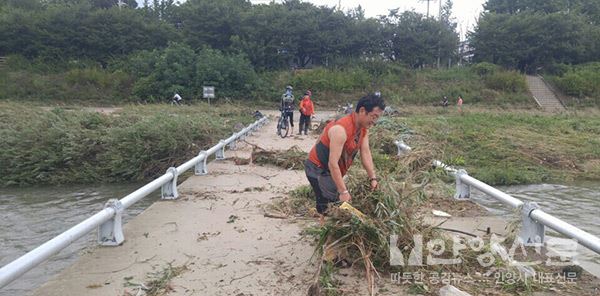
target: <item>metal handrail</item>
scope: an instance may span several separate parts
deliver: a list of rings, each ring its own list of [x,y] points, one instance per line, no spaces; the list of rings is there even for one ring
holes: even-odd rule
[[[217,153],[217,159],[223,159],[225,146],[233,144],[239,139],[243,139],[268,121],[266,117],[262,117],[250,125],[214,146],[176,168],[171,168],[163,175],[145,185],[119,200],[111,200],[106,204],[104,209],[36,248],[4,266],[0,270],[0,288],[4,287],[28,271],[62,250],[78,239],[87,234],[95,228],[99,230],[99,244],[111,246],[120,245],[124,240],[121,225],[121,212],[159,188],[163,188],[162,199],[172,199],[177,197],[176,186],[177,177],[194,166],[201,166],[206,173],[205,167],[208,156]]]
[[[474,187],[484,193],[488,195],[493,197],[501,202],[514,208],[523,207],[524,203],[508,194],[501,191],[485,183],[466,174],[459,174],[456,178],[460,178],[462,182]]]
[[[547,213],[540,209],[536,209],[532,211],[528,215],[536,221],[568,237],[576,240],[577,242],[600,255],[600,239],[594,235],[580,229],[566,222]]]
[[[572,239],[575,239],[578,243],[599,254],[600,254],[600,238],[549,214],[540,209],[536,202],[524,202],[489,185],[470,176],[463,170],[458,170],[447,165],[440,161],[434,160],[433,166],[442,168],[452,175],[456,177],[457,193],[454,198],[461,199],[468,199],[470,194],[470,188],[467,186],[472,186],[499,201],[516,209],[521,209],[523,225],[519,236],[525,245],[536,245],[544,242],[545,232],[544,225]]]
[[[534,202],[524,202],[487,184],[468,175],[466,171],[451,167],[438,160],[433,160],[433,166],[441,168],[455,177],[456,183],[456,191],[455,198],[461,200],[467,200],[470,196],[470,187],[472,186],[484,193],[513,208],[520,209],[522,220],[522,228],[519,237],[525,245],[538,245],[544,242],[546,226],[572,239],[598,254],[600,254],[600,238],[576,227],[571,224],[553,216],[545,212]],[[411,151],[410,147],[396,140],[399,156],[403,155]]]

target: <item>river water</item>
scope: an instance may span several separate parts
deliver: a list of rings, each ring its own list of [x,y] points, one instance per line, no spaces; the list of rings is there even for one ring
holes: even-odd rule
[[[119,199],[141,187],[143,184],[128,184],[126,185],[81,185],[62,187],[9,188],[0,189],[0,266],[3,266],[101,210],[108,199],[115,198]],[[44,263],[34,268],[12,283],[0,290],[0,296],[14,296],[25,295],[31,290],[43,283],[66,267],[73,263],[86,246],[96,246],[97,232],[92,232],[77,241]],[[160,197],[160,193],[154,193],[135,204],[125,211],[123,217],[124,223],[141,212]]]
[[[576,185],[559,185],[551,184],[531,185],[496,187],[520,200],[536,202],[545,212],[594,235],[600,237],[600,184],[595,183],[584,183]],[[574,260],[585,269],[600,278],[600,255],[595,253],[580,245],[576,245],[570,240],[558,233],[546,227],[546,241],[559,253],[570,257],[574,255]],[[505,216],[509,219],[520,219],[513,209],[476,190],[472,190],[472,198],[478,203],[482,205],[495,214]],[[559,261],[557,256],[553,261]]]
[[[57,187],[42,187],[23,189],[0,189],[0,265],[1,267],[92,215],[103,208],[104,203],[111,198],[122,198],[142,185],[128,185],[79,186]],[[600,236],[600,184],[558,185],[536,185],[499,187],[504,191],[523,201],[535,201],[547,212],[593,234]],[[30,271],[0,291],[0,296],[13,296],[24,295],[50,278],[75,261],[86,246],[96,246],[96,233],[92,232],[53,257],[48,261]],[[576,260],[589,271],[600,277],[600,256],[579,245]],[[513,214],[511,209],[473,189],[472,195],[474,200],[489,209],[492,213],[505,216],[510,219]],[[134,205],[125,211],[124,219],[125,223],[159,198],[159,193],[154,193]],[[558,234],[548,229],[547,234],[550,239],[561,242]]]

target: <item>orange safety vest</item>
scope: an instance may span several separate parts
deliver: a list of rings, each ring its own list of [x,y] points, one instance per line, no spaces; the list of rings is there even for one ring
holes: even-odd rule
[[[332,121],[326,126],[317,143],[314,145],[309,153],[309,161],[310,161],[323,170],[328,170],[330,140],[328,134],[330,128],[336,125],[341,125],[345,130],[347,137],[346,141],[342,150],[342,154],[338,163],[343,177],[346,174],[359,150],[367,133],[367,128],[356,128],[356,114],[354,112],[336,121]]]

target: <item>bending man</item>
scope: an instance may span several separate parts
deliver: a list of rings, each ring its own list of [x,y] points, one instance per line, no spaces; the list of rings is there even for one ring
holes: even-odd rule
[[[351,165],[356,155],[360,152],[362,164],[368,175],[371,188],[376,189],[378,184],[369,144],[368,129],[374,126],[385,108],[385,104],[383,98],[373,95],[369,95],[360,99],[354,112],[335,121],[330,122],[325,128],[318,141],[309,153],[309,157],[305,164],[306,175],[316,195],[316,209],[321,215],[321,223],[329,203],[351,200],[351,195],[343,179]]]

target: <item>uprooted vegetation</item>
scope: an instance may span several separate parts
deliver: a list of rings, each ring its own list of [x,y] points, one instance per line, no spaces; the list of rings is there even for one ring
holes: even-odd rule
[[[170,263],[159,271],[148,273],[147,276],[147,280],[143,283],[139,283],[133,282],[133,277],[128,277],[124,278],[125,282],[124,286],[132,289],[132,291],[126,290],[124,296],[135,295],[158,296],[166,295],[175,290],[170,281],[184,272],[188,269],[186,265],[174,266]]]
[[[284,151],[271,151],[263,149],[257,146],[254,146],[252,152],[252,162],[261,165],[272,165],[284,168],[285,169],[304,170],[304,162],[306,159],[306,152],[302,151],[298,146],[294,146]]]
[[[381,279],[392,279],[393,284],[401,285],[414,294],[436,295],[443,286],[450,284],[474,295],[493,293],[495,295],[530,294],[536,291],[561,291],[581,288],[566,282],[567,274],[562,267],[539,265],[528,267],[510,264],[501,258],[498,246],[490,243],[491,235],[473,239],[465,236],[454,236],[424,221],[424,208],[443,202],[457,204],[451,197],[452,189],[445,183],[452,179],[443,171],[432,168],[431,164],[434,157],[444,159],[444,153],[435,149],[425,138],[414,133],[403,124],[394,121],[384,122],[372,131],[379,139],[373,146],[373,157],[380,180],[380,189],[372,192],[365,172],[357,165],[350,170],[346,182],[352,197],[352,206],[363,214],[358,214],[335,205],[331,206],[327,221],[324,225],[307,229],[305,233],[313,236],[316,241],[315,257],[318,263],[314,281],[309,290],[309,295],[342,295],[345,290],[337,275],[340,267],[352,266],[364,275],[366,290],[371,295],[375,295]],[[291,191],[290,198],[272,205],[272,210],[289,215],[314,215],[314,196],[309,186],[303,186]],[[415,145],[411,154],[397,158],[394,140],[410,137]],[[593,282],[588,274],[578,273],[572,280]],[[562,278],[564,282],[552,281],[540,282],[537,277],[542,274],[556,279]],[[514,231],[501,245],[510,248],[514,238]],[[466,248],[454,252],[456,243]],[[582,295],[596,288],[583,289]],[[525,248],[527,254],[536,253],[531,249]],[[417,257],[408,256],[416,250]],[[521,261],[529,261],[531,257],[524,257]],[[540,254],[538,259],[546,257]]]

